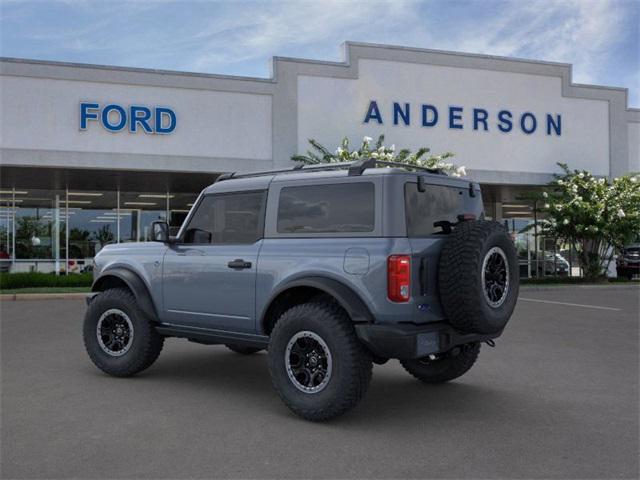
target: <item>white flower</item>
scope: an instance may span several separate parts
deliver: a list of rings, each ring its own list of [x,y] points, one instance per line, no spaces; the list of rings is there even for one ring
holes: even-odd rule
[[[457,176],[466,176],[466,168],[465,166],[461,166],[457,168],[455,173],[459,175]]]
[[[578,175],[579,178],[583,178],[584,177],[584,173],[582,172],[581,171]]]
[[[351,158],[352,158],[356,159],[359,158],[359,153],[356,151],[355,151],[351,153]]]
[[[565,218],[562,223],[565,225],[569,224],[569,220]]]
[[[378,156],[379,156],[377,152],[373,152],[370,154],[371,158],[378,158]]]
[[[584,199],[580,196],[577,196],[576,199],[577,201],[581,201]]]
[[[367,136],[364,136],[363,141],[367,144],[371,142],[372,140],[372,138]]]
[[[338,147],[335,152],[335,154],[339,156],[340,154],[341,156],[344,151],[342,148]]]
[[[632,183],[636,183],[638,181],[638,177],[636,176],[634,176],[630,178],[630,180]]]
[[[547,192],[543,192],[543,194],[542,194],[544,198],[548,198],[548,194]]]
[[[545,209],[549,209],[550,207],[551,206],[547,203],[545,203],[544,206]]]
[[[558,185],[563,185],[564,183],[562,179],[558,179],[557,181]]]
[[[617,216],[620,218],[624,218],[626,216],[624,211],[621,209],[619,209],[617,213]]]

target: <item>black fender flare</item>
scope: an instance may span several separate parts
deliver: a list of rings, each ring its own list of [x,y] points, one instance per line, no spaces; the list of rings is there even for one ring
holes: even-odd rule
[[[280,285],[276,291],[269,299],[261,315],[260,321],[260,325],[264,327],[265,317],[275,299],[281,294],[288,290],[298,287],[310,287],[322,291],[334,298],[339,305],[345,310],[354,323],[374,323],[374,318],[366,304],[354,290],[346,285],[336,280],[330,278],[319,276],[310,276],[308,277],[298,278]]]
[[[130,269],[122,267],[117,267],[105,270],[93,281],[91,292],[100,292],[109,288],[109,279],[117,279],[125,283],[135,297],[138,305],[145,315],[152,320],[157,320],[158,316],[149,291],[145,283],[139,275]]]

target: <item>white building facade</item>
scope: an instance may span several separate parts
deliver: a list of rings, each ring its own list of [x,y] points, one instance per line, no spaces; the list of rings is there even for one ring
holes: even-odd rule
[[[274,57],[270,79],[236,77],[12,59],[0,59],[0,209],[0,248],[15,270],[34,269],[80,270],[104,243],[146,240],[150,222],[161,217],[178,226],[201,188],[213,182],[219,173],[287,168],[292,155],[306,151],[310,137],[334,150],[345,135],[357,144],[365,136],[385,135],[386,143],[413,150],[427,145],[433,153],[453,151],[455,163],[466,166],[470,177],[483,184],[487,215],[505,222],[515,234],[533,218],[534,206],[522,199],[526,193],[550,181],[559,161],[609,178],[640,169],[640,110],[627,107],[627,89],[572,84],[571,65],[458,53],[346,42],[344,62],[325,62]]]

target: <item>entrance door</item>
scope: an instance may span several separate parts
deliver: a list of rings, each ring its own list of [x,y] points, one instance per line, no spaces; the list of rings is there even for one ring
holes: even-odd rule
[[[168,249],[164,257],[163,276],[164,317],[166,322],[203,328],[239,331],[250,333],[256,332],[255,311],[255,290],[257,259],[262,242],[266,191],[252,191],[204,196],[200,201],[179,242]]]

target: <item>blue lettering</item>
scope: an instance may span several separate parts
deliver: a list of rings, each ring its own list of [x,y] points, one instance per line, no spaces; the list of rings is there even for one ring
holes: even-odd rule
[[[422,126],[427,127],[432,127],[436,125],[438,121],[438,111],[436,107],[432,105],[422,104]],[[429,120],[429,112],[431,112],[431,120]]]
[[[107,106],[102,110],[101,120],[104,127],[108,130],[114,132],[122,130],[125,126],[127,121],[127,116],[125,110],[119,105],[112,104]],[[119,118],[119,122],[115,124],[111,124],[109,121],[109,113],[112,111],[118,112]]]
[[[547,135],[551,135],[551,129],[553,128],[554,131],[557,136],[561,136],[561,116],[560,114],[556,114],[556,119],[555,123],[554,120],[551,114],[547,114]]]
[[[150,109],[146,107],[142,106],[136,106],[132,105],[130,108],[130,122],[129,131],[132,133],[136,133],[138,124],[140,124],[146,133],[153,133],[153,130],[149,124],[152,115]]]
[[[99,104],[95,103],[80,103],[80,130],[87,130],[87,120],[96,120],[98,117],[97,113],[91,112],[89,110],[95,110],[99,109]]]
[[[478,131],[478,124],[482,122],[484,131],[488,131],[487,117],[488,119],[488,112],[484,109],[474,108],[473,113],[473,129]]]
[[[463,129],[463,125],[460,123],[455,123],[455,121],[462,120],[463,107],[451,106],[449,108],[449,129]]]
[[[163,107],[156,107],[155,112],[155,129],[156,133],[161,134],[167,134],[171,133],[175,130],[176,126],[176,117],[175,113],[171,109]],[[163,118],[168,117],[168,123],[165,125],[163,125]]]
[[[498,129],[502,132],[507,133],[511,131],[513,127],[512,120],[512,113],[507,110],[501,110],[498,114],[498,121],[499,119]]]
[[[383,124],[382,117],[378,107],[377,102],[372,100],[369,105],[367,112],[365,116],[364,123],[368,123],[372,119],[376,119],[379,124]]]
[[[527,134],[531,134],[536,131],[537,126],[537,122],[536,117],[531,112],[526,112],[521,115],[520,121],[520,125],[523,132]],[[527,128],[527,121],[526,123],[527,118],[531,118],[530,126],[531,127]]]
[[[398,117],[401,117],[405,125],[410,125],[410,107],[409,103],[405,103],[404,111],[399,104],[395,102],[393,104],[393,121],[394,125],[398,125],[399,121]]]

